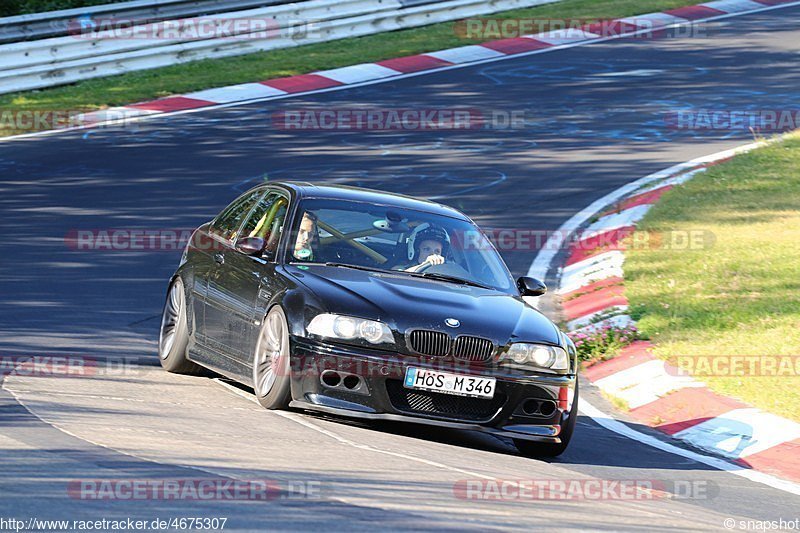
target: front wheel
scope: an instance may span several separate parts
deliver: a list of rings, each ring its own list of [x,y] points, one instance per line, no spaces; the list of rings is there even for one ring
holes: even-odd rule
[[[280,306],[275,306],[268,313],[263,323],[256,346],[253,363],[253,384],[257,400],[264,407],[268,409],[284,409],[288,407],[290,400],[290,364],[288,326],[285,314]]]
[[[561,442],[557,444],[513,439],[514,444],[521,455],[528,457],[555,457],[561,455],[567,448],[574,432],[578,411],[579,392],[577,379],[573,402],[566,425],[562,427],[560,438]]]
[[[169,372],[182,374],[199,375],[203,373],[202,367],[190,361],[186,357],[188,342],[188,334],[186,308],[186,301],[183,282],[179,277],[172,284],[169,289],[163,312],[160,330],[159,343],[159,357],[162,367]]]

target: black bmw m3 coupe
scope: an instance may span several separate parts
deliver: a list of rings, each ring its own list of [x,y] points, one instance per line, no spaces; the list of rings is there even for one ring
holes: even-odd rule
[[[512,438],[521,453],[534,456],[558,455],[566,449],[574,430],[578,404],[577,361],[574,345],[556,326],[522,297],[542,295],[546,289],[542,282],[525,276],[515,281],[490,241],[467,216],[447,206],[400,195],[349,187],[279,182],[260,185],[237,198],[214,219],[196,229],[170,282],[160,330],[159,353],[163,368],[176,373],[198,373],[205,367],[254,388],[258,402],[268,409],[300,408],[365,419],[395,420],[487,432]]]

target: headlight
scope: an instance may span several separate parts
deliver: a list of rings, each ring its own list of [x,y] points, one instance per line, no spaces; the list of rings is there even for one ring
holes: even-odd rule
[[[313,318],[307,328],[308,333],[323,337],[348,340],[359,339],[364,340],[372,344],[391,343],[395,340],[390,329],[386,324],[377,321],[333,314],[320,314]]]
[[[545,345],[524,343],[513,343],[510,348],[501,361],[509,359],[516,365],[531,365],[537,367],[544,368],[556,371],[565,371],[569,369],[569,359],[567,354],[562,348],[558,347]]]

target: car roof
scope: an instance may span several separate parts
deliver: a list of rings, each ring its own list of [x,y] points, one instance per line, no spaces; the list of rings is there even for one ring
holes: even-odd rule
[[[400,194],[371,189],[341,185],[319,184],[295,181],[277,181],[264,184],[270,186],[278,186],[294,192],[298,199],[309,198],[327,199],[349,201],[356,201],[379,204],[388,204],[402,208],[411,209],[466,220],[471,220],[466,215],[451,207],[434,202]]]

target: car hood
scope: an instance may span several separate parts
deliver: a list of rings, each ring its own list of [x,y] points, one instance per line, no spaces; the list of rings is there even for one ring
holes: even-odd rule
[[[557,329],[552,322],[520,297],[502,292],[435,280],[423,279],[399,273],[373,272],[342,267],[315,265],[287,266],[287,272],[314,293],[327,312],[380,320],[399,332],[417,328],[445,331],[452,335],[473,335],[491,339],[500,346],[512,341],[543,342],[556,345],[561,344]],[[461,326],[454,328],[445,325],[446,318],[456,318]]]

